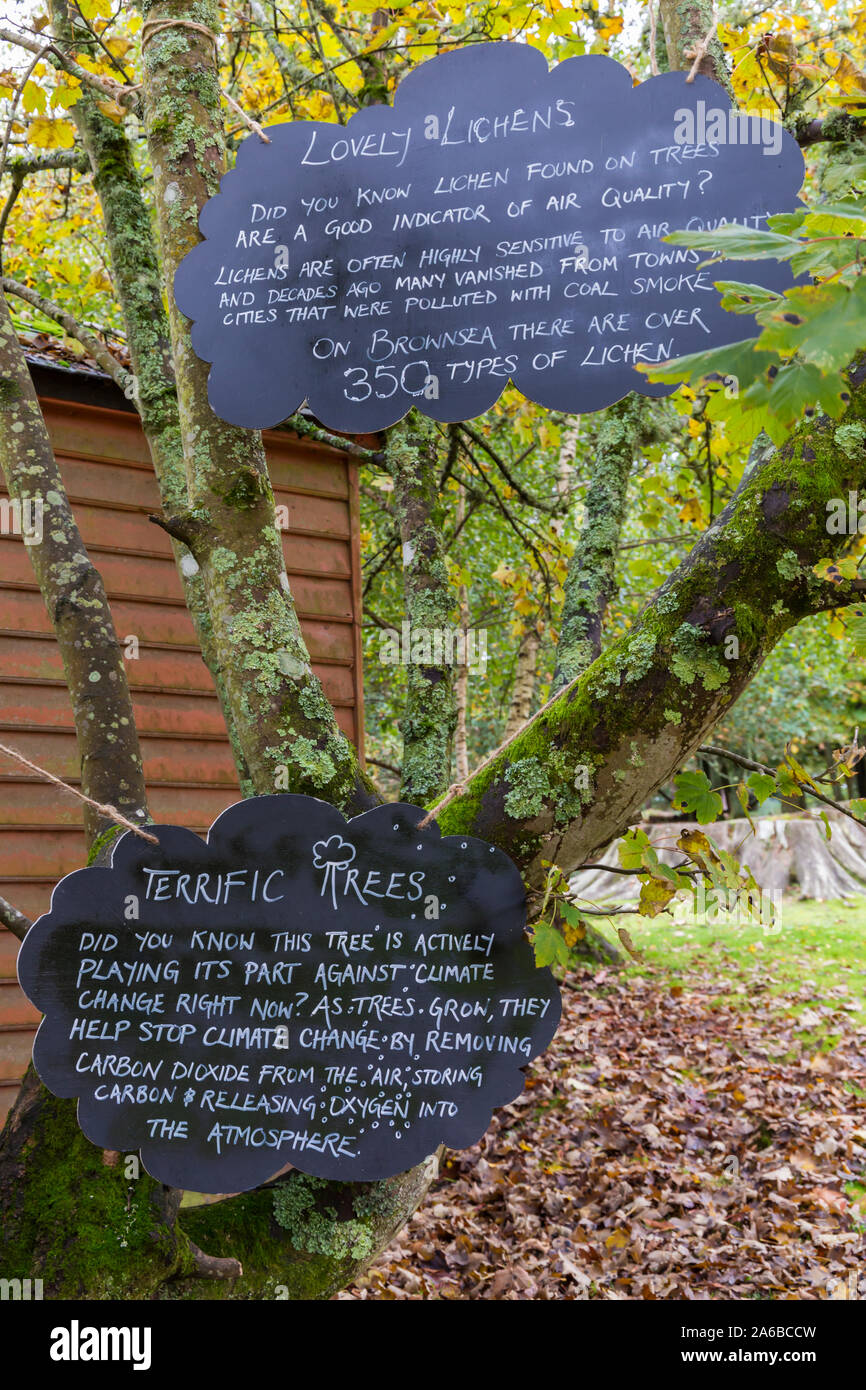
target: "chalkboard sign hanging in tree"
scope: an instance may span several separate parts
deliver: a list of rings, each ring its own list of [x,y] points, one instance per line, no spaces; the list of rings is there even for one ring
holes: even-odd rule
[[[206,240],[190,252],[174,277],[177,304],[194,322],[192,341],[198,356],[212,363],[208,389],[214,412],[235,424],[263,429],[287,418],[304,402],[327,427],[356,433],[385,428],[414,406],[440,422],[472,418],[491,408],[510,380],[530,399],[555,409],[579,414],[603,408],[633,391],[662,396],[675,388],[649,384],[634,367],[743,339],[752,321],[725,312],[700,254],[663,241],[673,230],[712,228],[727,221],[762,228],[770,214],[793,210],[805,167],[797,142],[774,120],[736,113],[723,89],[705,77],[668,72],[635,86],[627,69],[605,56],[569,58],[550,71],[543,53],[524,43],[474,44],[434,58],[403,78],[392,106],[366,106],[344,126],[304,120],[268,127],[268,144],[251,135],[199,219]],[[792,282],[788,267],[764,262],[727,262],[724,275],[782,290]]]
[[[495,1109],[521,1092],[526,1065],[550,1043],[560,1018],[559,990],[548,969],[537,969],[525,929],[525,895],[520,873],[499,849],[471,837],[443,837],[434,821],[419,830],[424,811],[408,804],[383,805],[347,822],[338,810],[312,797],[281,795],[246,799],[220,815],[205,840],[180,826],[154,826],[158,847],[127,833],[115,844],[110,867],[88,867],[65,877],[54,890],[50,911],[30,928],[17,958],[20,986],[44,1015],[34,1046],[34,1065],[54,1095],[79,1098],[79,1125],[90,1140],[106,1149],[140,1149],[147,1171],[171,1186],[207,1192],[240,1192],[264,1182],[288,1164],[319,1177],[352,1180],[380,1179],[407,1170],[444,1143],[457,1149],[477,1141]]]

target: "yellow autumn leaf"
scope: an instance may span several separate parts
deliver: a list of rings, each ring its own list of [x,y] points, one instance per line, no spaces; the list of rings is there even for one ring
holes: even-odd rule
[[[678,514],[680,520],[688,522],[700,522],[703,518],[703,513],[700,501],[696,497],[688,498],[688,500]]]
[[[676,885],[662,879],[653,877],[642,881],[639,900],[639,911],[643,916],[654,917],[665,909],[676,892]]]
[[[619,1249],[627,1247],[630,1242],[630,1238],[629,1234],[624,1228],[618,1227],[612,1233],[605,1241],[606,1247],[612,1249]]]
[[[856,68],[854,64],[848,56],[843,56],[831,78],[845,94],[861,94],[866,92],[866,75]]]
[[[120,104],[110,99],[96,101],[97,107],[105,116],[116,124],[122,123],[125,120],[128,113]]]
[[[43,113],[46,109],[47,99],[45,91],[38,83],[28,80],[25,84],[21,94],[21,101],[22,109],[27,113]]]
[[[28,133],[29,140],[36,148],[53,149],[68,149],[73,147],[75,142],[75,129],[69,121],[37,117],[30,125]]]

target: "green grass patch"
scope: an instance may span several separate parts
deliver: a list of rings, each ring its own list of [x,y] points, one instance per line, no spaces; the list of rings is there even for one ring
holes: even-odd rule
[[[784,900],[771,927],[720,920],[706,926],[676,920],[665,914],[653,919],[631,914],[592,919],[614,941],[618,925],[626,928],[642,960],[628,959],[627,974],[663,976],[671,988],[687,983],[691,990],[699,987],[694,976],[705,971],[715,988],[707,1007],[753,1008],[756,985],[767,1000],[776,997],[785,1016],[807,1015],[800,1039],[802,1046],[831,1050],[840,1037],[807,1017],[816,1004],[829,1004],[846,1012],[852,1025],[866,1024],[866,897],[820,902]],[[803,987],[810,989],[807,997],[799,994]]]

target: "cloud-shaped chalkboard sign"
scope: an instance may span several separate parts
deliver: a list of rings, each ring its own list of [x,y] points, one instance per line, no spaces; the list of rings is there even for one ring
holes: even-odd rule
[[[59,1097],[79,1097],[78,1123],[94,1144],[123,1151],[139,1148],[147,1171],[169,1185],[207,1192],[246,1191],[290,1164],[315,1176],[353,1180],[382,1178],[404,1171],[444,1144],[463,1148],[479,1139],[494,1109],[520,1094],[528,1062],[549,1044],[560,1018],[559,990],[548,969],[538,969],[525,934],[525,895],[519,872],[503,852],[473,837],[442,837],[436,822],[418,830],[423,811],[406,804],[381,806],[347,822],[337,809],[310,797],[281,795],[245,800],[222,813],[205,839],[181,827],[154,826],[158,847],[128,832],[116,842],[110,866],[75,871],[55,887],[50,910],[30,928],[18,957],[20,986],[45,1016],[34,1044],[34,1063],[44,1082]]]
[[[747,337],[753,322],[724,312],[701,254],[663,242],[669,232],[736,222],[761,228],[769,214],[794,210],[805,167],[797,143],[778,123],[735,113],[723,89],[706,78],[668,72],[634,87],[627,69],[602,55],[571,58],[550,70],[542,52],[528,45],[504,42],[466,46],[423,63],[402,80],[392,106],[372,106],[355,113],[346,126],[302,120],[268,127],[269,145],[251,135],[199,219],[205,240],[188,254],[175,275],[176,303],[193,322],[193,347],[211,366],[208,393],[215,413],[243,427],[270,427],[292,415],[304,401],[328,427],[353,433],[385,428],[415,406],[441,422],[475,417],[492,407],[510,379],[530,400],[576,414],[601,409],[633,390],[660,396],[674,388],[648,385],[634,364],[660,361]],[[723,276],[783,289],[792,283],[788,267],[766,262],[728,262]]]

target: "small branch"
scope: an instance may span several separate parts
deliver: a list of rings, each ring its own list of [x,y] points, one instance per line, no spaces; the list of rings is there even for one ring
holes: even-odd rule
[[[148,514],[148,520],[162,529],[171,537],[185,545],[194,556],[196,543],[205,528],[204,524],[195,517],[179,515],[167,517],[156,514]]]
[[[644,540],[623,542],[619,544],[618,549],[623,550],[634,548],[695,540],[697,537],[684,533],[672,535],[657,537]]]
[[[28,918],[4,898],[0,895],[0,923],[22,942],[32,923]]]
[[[138,88],[119,83],[112,79],[92,73],[62,51],[55,42],[44,44],[26,34],[0,26],[0,42],[10,43],[36,55],[38,59],[45,59],[81,81],[85,85],[92,87],[119,104],[135,109],[139,108]]]
[[[25,87],[40,58],[45,50],[44,46],[36,45],[36,54],[18,81],[6,114],[6,127],[0,152],[0,177],[5,170],[7,157],[11,139],[13,126],[19,102]],[[13,187],[12,203],[18,194]]]
[[[242,1277],[243,1269],[240,1261],[232,1257],[216,1257],[207,1255],[197,1246],[190,1241],[189,1251],[194,1263],[191,1276],[214,1280],[226,1280]]]
[[[24,175],[13,170],[10,182],[10,189],[4,206],[0,215],[0,255],[2,255],[2,250],[5,243],[5,237],[6,227],[11,213],[24,185]]]
[[[90,164],[86,153],[69,150],[60,150],[34,157],[17,156],[8,160],[6,172],[14,175],[19,174],[23,177],[33,173],[49,170],[71,170],[83,173],[89,172]]]
[[[247,114],[236,100],[226,91],[222,89],[222,96],[231,109],[235,112],[249,129],[256,134],[263,143],[271,144],[271,141],[260,124]]]
[[[698,752],[726,759],[748,770],[755,771],[775,777],[775,769],[717,746],[711,745],[704,745],[699,748]],[[803,795],[811,797],[827,805],[853,821],[857,825],[864,829],[864,821],[855,815],[834,799],[823,795],[806,784],[798,784]]]
[[[821,142],[852,143],[866,136],[866,123],[848,113],[834,113],[826,117],[794,123],[794,135],[802,149]]]
[[[312,424],[297,414],[285,422],[285,426],[298,434],[327,445],[361,461],[371,463],[381,467],[385,467],[385,453],[365,448],[352,440],[340,437]]]
[[[461,422],[459,428],[480,448],[488,455],[503,475],[510,486],[525,504],[542,511],[553,514],[563,509],[562,498],[552,503],[543,501],[529,493],[514,476],[502,458],[473,427],[465,422]]]
[[[619,866],[610,865],[599,862],[597,863],[585,863],[577,866],[577,870],[572,871],[598,870],[602,872],[637,877],[647,870],[629,870]],[[685,860],[671,867],[685,877],[694,877],[697,871],[691,867],[689,860]]]
[[[86,329],[71,315],[59,306],[29,287],[7,276],[2,276],[2,286],[5,291],[27,302],[60,325],[68,335],[78,341],[129,398],[135,401],[135,379],[114,356],[102,341]]]
[[[401,776],[401,769],[395,765],[373,758],[368,755],[366,758],[367,763],[387,771],[397,776]]]

